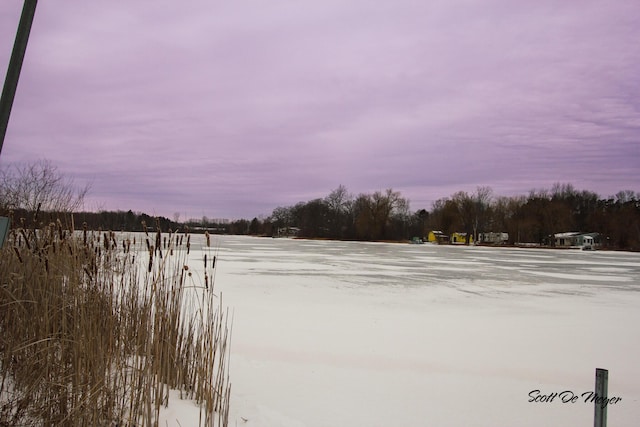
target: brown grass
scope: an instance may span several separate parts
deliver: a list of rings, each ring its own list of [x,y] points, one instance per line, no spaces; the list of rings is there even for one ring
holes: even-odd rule
[[[183,398],[193,399],[201,405],[201,426],[227,426],[230,390],[228,371],[230,320],[220,298],[213,293],[214,266],[205,267],[205,284],[188,269],[189,235],[186,251],[181,245],[182,237],[148,233],[136,246],[135,239],[126,238],[119,241],[115,233],[65,230],[59,222],[43,227],[15,228],[0,254],[0,426],[19,425],[74,426],[157,426],[160,407],[168,404],[169,389],[179,389]]]

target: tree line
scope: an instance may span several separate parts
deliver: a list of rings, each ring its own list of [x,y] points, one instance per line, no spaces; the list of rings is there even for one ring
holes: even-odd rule
[[[117,211],[83,212],[80,208],[89,187],[77,188],[47,160],[25,166],[0,169],[0,215],[12,215],[15,220],[25,219],[45,223],[62,218],[68,222],[73,221],[76,229],[83,228],[135,232],[158,227],[166,231],[188,229],[195,232],[275,236],[295,230],[297,237],[360,240],[405,240],[415,237],[424,238],[433,229],[448,235],[457,232],[466,233],[468,243],[472,235],[475,242],[479,233],[494,232],[508,233],[508,244],[531,243],[554,246],[554,233],[576,231],[600,233],[602,246],[615,249],[640,250],[640,194],[630,190],[621,191],[609,198],[602,198],[593,192],[575,189],[571,183],[556,183],[551,189],[533,190],[526,195],[508,197],[495,195],[490,187],[479,187],[472,193],[460,191],[434,202],[430,210],[424,208],[411,212],[409,200],[399,192],[391,189],[353,195],[342,184],[324,197],[277,208],[267,217],[220,222],[211,221],[205,217],[179,222],[179,218],[153,217],[141,212]]]
[[[460,191],[434,202],[431,210],[421,209],[412,212],[409,208],[409,200],[393,189],[354,196],[342,184],[325,197],[284,207],[277,207],[268,218],[237,221],[229,224],[235,234],[272,235],[283,229],[295,228],[299,237],[316,238],[370,240],[405,240],[415,237],[425,238],[432,229],[450,235],[455,232],[466,233],[468,243],[471,237],[476,241],[479,233],[498,232],[508,233],[508,244],[529,243],[552,246],[556,243],[552,237],[556,233],[575,231],[600,233],[603,247],[617,249],[640,250],[640,193],[628,190],[618,192],[614,197],[602,198],[592,191],[580,191],[567,183],[557,183],[551,189],[533,190],[527,195],[508,197],[494,195],[491,187],[479,187],[472,193]]]

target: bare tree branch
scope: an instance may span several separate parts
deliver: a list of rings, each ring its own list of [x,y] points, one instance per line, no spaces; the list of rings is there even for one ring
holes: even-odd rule
[[[0,168],[0,208],[7,209],[24,209],[30,211],[35,211],[39,208],[44,211],[68,213],[76,211],[83,206],[84,200],[91,186],[77,187],[72,179],[67,177],[59,171],[57,167],[48,160],[40,160],[33,163],[22,165],[15,164]]]

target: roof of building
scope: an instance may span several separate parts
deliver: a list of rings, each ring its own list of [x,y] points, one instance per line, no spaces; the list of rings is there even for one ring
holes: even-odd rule
[[[554,237],[557,238],[563,238],[572,237],[585,233],[575,232],[561,232],[563,233],[558,233],[554,234]]]

